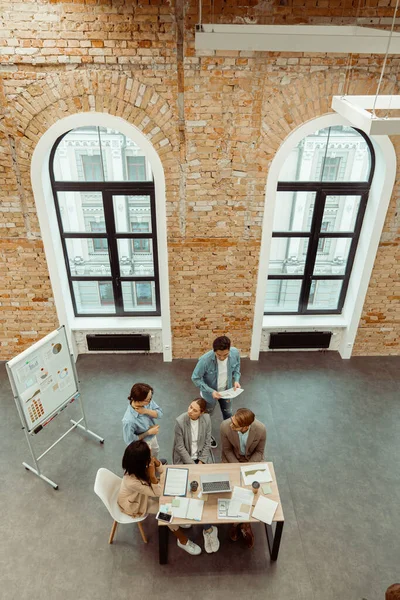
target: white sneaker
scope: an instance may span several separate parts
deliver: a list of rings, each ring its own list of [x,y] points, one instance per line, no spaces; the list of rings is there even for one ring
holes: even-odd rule
[[[187,552],[192,555],[199,555],[201,552],[201,548],[196,544],[190,540],[189,539],[186,545],[180,543],[179,538],[177,541],[178,548],[179,547],[183,549]]]
[[[217,527],[213,526],[210,532],[203,530],[203,535],[204,539],[205,549],[207,553],[217,552],[220,546],[220,543],[218,537],[218,531]]]
[[[180,524],[179,527],[181,528],[188,529],[192,527],[192,524]]]

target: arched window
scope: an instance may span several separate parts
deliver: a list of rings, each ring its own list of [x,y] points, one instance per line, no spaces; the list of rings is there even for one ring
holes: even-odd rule
[[[372,144],[364,133],[348,126],[339,125],[321,129],[301,140],[288,156],[280,173],[275,207],[264,314],[337,314],[342,312],[374,171],[375,158]]]
[[[137,144],[119,131],[103,127],[90,126],[75,128],[59,138],[52,149],[50,159],[50,176],[75,316],[147,316],[160,315],[160,300],[157,253],[155,190],[150,164]]]

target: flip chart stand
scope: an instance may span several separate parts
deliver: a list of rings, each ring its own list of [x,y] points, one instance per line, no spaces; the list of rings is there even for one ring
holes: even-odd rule
[[[72,426],[57,440],[39,456],[36,456],[35,450],[31,441],[31,434],[28,433],[25,419],[20,406],[18,395],[14,393],[14,398],[18,411],[29,448],[31,453],[35,468],[25,462],[22,463],[26,470],[29,470],[56,490],[58,490],[58,484],[45,476],[42,472],[39,465],[39,461],[63,439],[72,431],[78,428],[83,430],[97,440],[103,445],[105,439],[88,429],[84,408],[79,388],[79,383],[74,358],[71,354],[71,363],[78,391],[51,415],[44,425],[48,423],[71,403],[75,400],[79,401],[82,416],[78,421],[70,420]],[[16,386],[12,385],[14,392]]]

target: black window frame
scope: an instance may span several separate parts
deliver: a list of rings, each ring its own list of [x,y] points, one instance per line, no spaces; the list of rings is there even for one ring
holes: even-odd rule
[[[303,275],[278,274],[268,275],[268,280],[289,281],[302,281],[301,286],[297,311],[264,311],[264,315],[299,315],[303,316],[335,314],[341,314],[344,305],[367,203],[375,168],[375,153],[371,142],[364,132],[356,128],[352,128],[363,137],[367,144],[370,154],[370,170],[368,180],[355,182],[309,181],[298,181],[278,182],[277,192],[315,192],[315,198],[310,231],[273,231],[272,238],[308,238],[308,248]],[[353,232],[322,232],[321,228],[327,196],[360,196],[360,202]],[[320,240],[327,240],[337,238],[352,238],[344,275],[313,275]],[[312,283],[320,280],[339,280],[343,281],[336,309],[309,309],[308,305]],[[320,173],[324,172],[324,162]],[[325,161],[328,144],[327,145],[324,160]]]
[[[51,151],[49,164],[50,178],[59,229],[73,308],[75,317],[138,317],[161,316],[157,232],[157,225],[154,181],[125,181],[121,182],[107,181],[56,181],[54,174],[54,158],[58,147],[64,137],[74,130],[70,130],[57,139]],[[91,232],[64,232],[57,192],[101,192],[102,198],[106,231],[97,233]],[[111,270],[111,275],[86,276],[72,275],[67,250],[66,239],[91,239],[106,238]],[[148,196],[150,201],[151,233],[116,232],[113,203],[113,197],[118,195],[133,196]],[[118,239],[152,239],[154,274],[141,276],[135,275],[122,276],[118,256]],[[73,285],[73,281],[111,282],[114,294],[115,312],[83,313],[78,312]],[[155,310],[124,311],[122,288],[122,282],[154,282],[155,296]]]

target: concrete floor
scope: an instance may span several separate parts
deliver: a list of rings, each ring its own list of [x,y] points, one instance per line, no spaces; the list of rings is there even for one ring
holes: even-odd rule
[[[40,462],[45,474],[60,484],[57,492],[22,468],[21,462],[30,458],[3,364],[0,368],[0,500],[3,514],[0,523],[0,569],[1,597],[8,600],[119,600],[143,597],[168,600],[178,597],[239,600],[266,597],[276,600],[383,600],[386,587],[400,579],[400,403],[399,399],[400,357],[340,359],[336,353],[263,353],[259,362],[242,361],[242,384],[245,390],[236,405],[250,407],[267,426],[267,457],[274,462],[286,520],[279,558],[276,564],[270,564],[263,527],[255,527],[256,543],[252,551],[228,539],[228,526],[220,526],[221,550],[216,554],[192,557],[177,548],[170,535],[169,564],[161,567],[158,563],[157,521],[150,517],[143,523],[150,542],[144,546],[136,526],[120,526],[113,546],[107,544],[112,520],[92,489],[96,472],[102,465],[121,475],[120,463],[124,448],[120,426],[130,388],[135,381],[146,381],[154,386],[156,401],[165,409],[159,437],[162,455],[171,458],[174,418],[184,411],[197,392],[190,379],[195,360],[183,360],[163,364],[160,355],[83,355],[77,363],[89,427],[106,439],[104,447],[75,430]],[[33,439],[38,453],[64,432],[79,407],[72,405]],[[201,528],[196,526],[189,535],[203,547]],[[217,434],[221,417],[217,410],[212,419]]]

